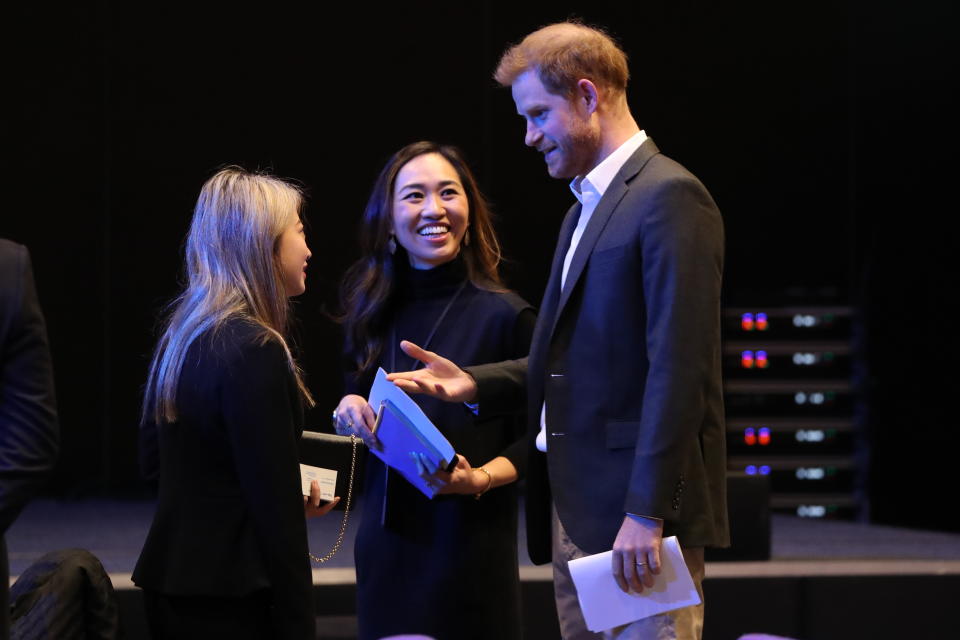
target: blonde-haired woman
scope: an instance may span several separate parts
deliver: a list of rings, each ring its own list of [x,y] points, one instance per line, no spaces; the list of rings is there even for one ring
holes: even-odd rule
[[[145,393],[140,442],[141,466],[147,476],[159,475],[159,501],[155,518],[132,578],[143,589],[148,620],[154,638],[313,638],[315,634],[305,516],[322,515],[333,505],[319,506],[319,488],[314,486],[310,499],[302,497],[296,450],[304,404],[313,405],[284,336],[289,317],[288,298],[304,292],[309,253],[300,216],[302,192],[277,178],[232,167],[219,171],[202,186],[186,244],[187,286],[173,304],[153,357]]]

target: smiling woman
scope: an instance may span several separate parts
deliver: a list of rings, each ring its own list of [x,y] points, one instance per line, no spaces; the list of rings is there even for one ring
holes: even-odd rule
[[[416,157],[405,164],[397,174],[392,219],[392,231],[398,243],[406,250],[412,267],[419,269],[431,268],[450,261],[457,256],[469,222],[469,205],[465,190],[453,165],[438,153],[428,153]]]
[[[346,327],[346,350],[352,360],[350,367],[355,373],[368,370],[380,356],[386,339],[384,321],[389,312],[388,301],[393,292],[399,264],[423,270],[460,256],[468,279],[479,288],[492,291],[504,290],[497,268],[500,258],[500,249],[493,227],[489,208],[460,152],[454,147],[423,141],[408,145],[393,155],[377,177],[363,215],[360,236],[361,257],[347,272],[341,290],[343,321]],[[429,231],[430,222],[446,225],[450,230],[462,227],[455,245],[448,242],[455,233],[437,234],[446,251],[439,250],[419,234]],[[458,212],[462,206],[462,222],[453,225],[452,220],[456,215],[438,219],[431,209],[446,210],[441,191],[446,191],[445,198],[464,203],[451,208]],[[428,192],[418,183],[433,174],[432,204],[423,205]],[[402,221],[421,216],[425,222],[413,231]],[[420,185],[398,194],[398,187]],[[452,196],[452,190],[459,190],[462,195]],[[445,184],[453,178],[458,186]]]
[[[364,399],[378,365],[390,371],[409,369],[414,362],[398,348],[400,339],[410,339],[464,362],[478,363],[526,356],[535,320],[531,306],[503,288],[497,270],[499,252],[487,206],[458,150],[424,141],[403,148],[392,157],[378,177],[365,212],[361,235],[363,257],[349,270],[342,289],[348,370],[347,392],[335,410],[338,431],[356,433],[373,445],[374,412]],[[490,413],[419,396],[415,400],[461,455],[454,472],[423,472],[441,493],[431,501],[372,456],[368,461],[361,523],[355,545],[360,638],[365,640],[405,633],[420,633],[439,638],[464,637],[519,638],[520,626],[516,531],[516,479],[526,457],[518,416]],[[484,463],[474,468],[469,461]]]

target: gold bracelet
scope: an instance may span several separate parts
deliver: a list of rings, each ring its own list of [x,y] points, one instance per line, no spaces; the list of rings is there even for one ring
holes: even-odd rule
[[[475,499],[479,500],[483,494],[485,494],[492,486],[493,479],[491,473],[482,466],[475,469],[482,472],[487,475],[488,481],[486,487],[481,491],[475,495]]]

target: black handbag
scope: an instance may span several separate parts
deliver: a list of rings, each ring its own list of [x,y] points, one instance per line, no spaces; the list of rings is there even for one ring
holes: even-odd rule
[[[342,544],[349,518],[349,512],[354,508],[354,498],[360,493],[366,452],[361,440],[355,436],[343,436],[304,430],[302,433],[299,448],[300,463],[308,465],[337,471],[335,495],[342,498],[333,509],[343,511],[343,516],[336,542],[331,551],[321,558],[310,554],[311,559],[319,563],[325,562],[334,556]]]
[[[365,444],[358,438],[354,441],[354,437],[303,430],[299,448],[300,463],[308,465],[337,471],[337,477],[335,495],[341,497],[341,501],[333,508],[336,510],[353,509],[352,497],[360,493],[362,486],[364,465],[366,457]]]

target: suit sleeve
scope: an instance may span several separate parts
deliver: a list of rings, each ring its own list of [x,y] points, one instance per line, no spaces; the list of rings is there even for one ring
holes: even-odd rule
[[[525,409],[527,358],[519,359],[467,367],[464,370],[473,377],[477,384],[478,390],[478,401],[485,411],[490,411],[496,413],[508,413]]]
[[[520,414],[516,414],[510,418],[515,420],[518,426],[518,438],[503,450],[501,455],[510,460],[521,476],[525,475],[528,450],[528,439],[526,435],[525,422]],[[514,350],[517,355],[529,353],[530,346],[536,322],[536,314],[530,306],[517,315],[514,331]]]
[[[12,265],[1,255],[0,264],[5,272],[0,280],[3,289],[0,293],[0,323],[8,322],[6,329],[0,324],[3,341],[0,345],[0,536],[10,526],[26,503],[47,478],[57,458],[59,443],[59,432],[51,361],[44,319],[39,306],[27,249],[14,244]]]
[[[704,416],[706,391],[719,353],[719,311],[723,247],[723,231],[719,211],[702,184],[691,176],[665,182],[657,191],[644,215],[642,242],[644,295],[647,312],[646,340],[649,368],[643,394],[643,407],[633,467],[624,510],[629,513],[669,520],[676,510],[671,506],[679,484],[682,491],[682,464],[689,454],[689,447],[699,446],[698,434]]]
[[[264,345],[246,344],[229,360],[221,394],[222,410],[239,481],[259,543],[273,593],[275,630],[278,638],[314,638],[315,632],[311,574],[297,454],[298,425],[294,425],[296,390],[282,346],[273,339]]]

